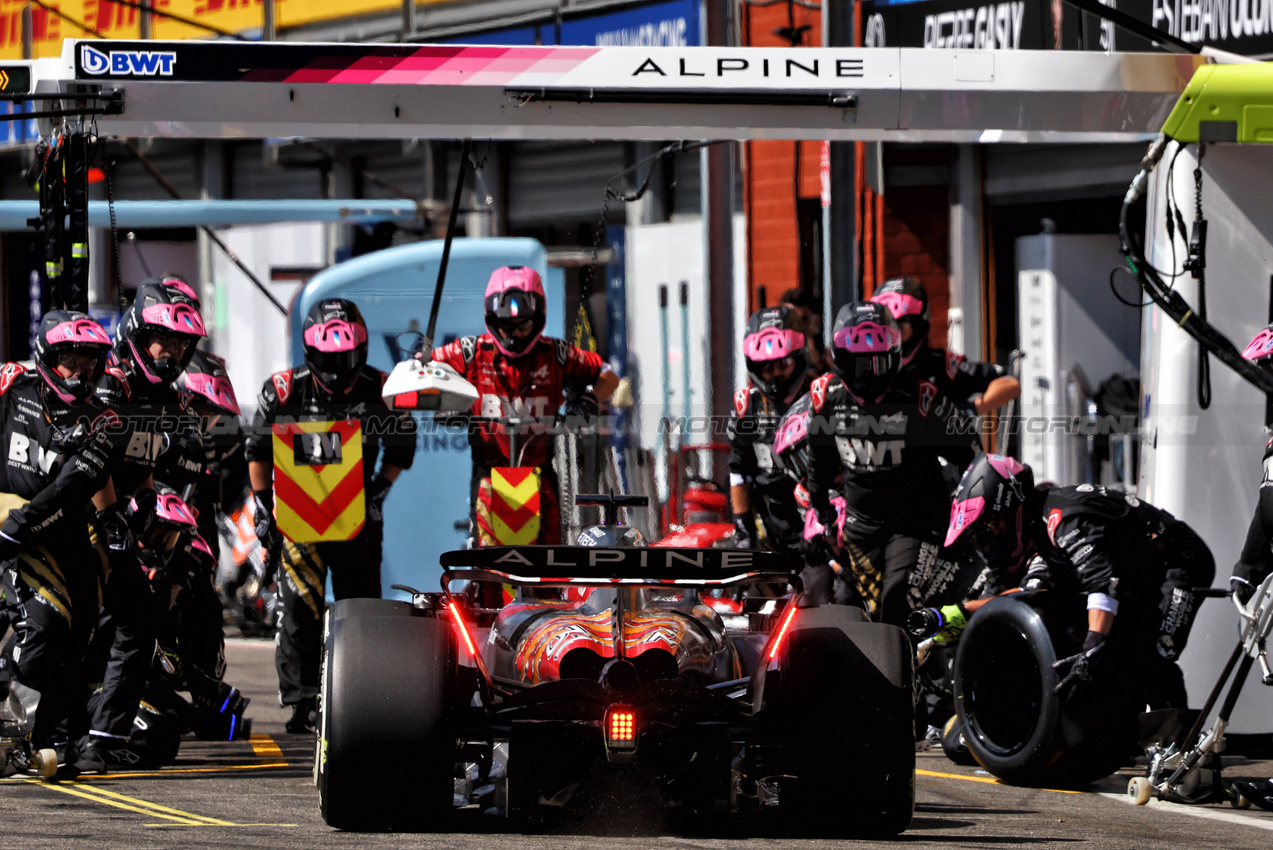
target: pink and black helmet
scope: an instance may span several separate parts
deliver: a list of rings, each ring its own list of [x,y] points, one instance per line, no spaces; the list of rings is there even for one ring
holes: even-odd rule
[[[171,272],[167,272],[160,276],[148,278],[142,281],[141,285],[150,284],[161,284],[176,289],[188,298],[192,302],[196,309],[201,311],[201,301],[194,287],[178,274]]]
[[[914,277],[899,277],[890,279],[880,286],[870,300],[885,305],[898,323],[908,322],[912,329],[911,338],[903,342],[903,364],[908,363],[927,338],[930,327],[930,315],[929,300],[922,282]]]
[[[1260,331],[1242,352],[1242,357],[1247,360],[1258,363],[1266,368],[1273,366],[1273,339],[1273,323]]]
[[[121,360],[132,362],[151,384],[171,384],[183,372],[193,358],[198,340],[208,335],[196,304],[183,291],[165,283],[143,283],[138,289],[133,303],[123,315],[115,340],[115,351]],[[178,335],[186,340],[187,346],[180,359],[164,357],[157,360],[149,354],[150,337],[155,334]]]
[[[47,312],[42,319],[34,353],[34,359],[37,370],[45,382],[61,401],[67,404],[83,403],[91,396],[104,372],[111,347],[110,337],[98,323],[83,313],[56,310]],[[90,354],[96,357],[96,364],[91,373],[64,378],[56,371],[60,356],[67,353]]]
[[[368,351],[368,333],[365,321],[356,305],[347,299],[324,299],[314,304],[307,313],[302,330],[304,357],[316,381],[329,393],[348,392],[367,361]]]
[[[130,501],[129,510],[130,515],[145,514],[143,518],[133,521],[143,529],[139,534],[139,541],[148,548],[158,551],[166,561],[172,555],[180,535],[188,535],[192,547],[212,557],[211,549],[199,533],[196,513],[172,488],[158,483],[156,491],[144,490]]]
[[[752,384],[771,401],[788,404],[794,401],[805,381],[810,363],[806,338],[799,314],[792,308],[781,306],[761,309],[750,317],[744,339],[744,352],[747,371]],[[763,378],[765,364],[789,358],[795,361],[791,376],[781,381]]]
[[[833,331],[833,369],[852,393],[860,399],[869,402],[877,401],[888,389],[900,368],[902,355],[901,332],[887,307],[875,302],[852,302],[842,307],[837,316]]]
[[[175,388],[189,394],[195,407],[208,415],[219,413],[240,416],[240,408],[224,362],[216,356],[203,351],[196,351],[190,363],[175,384]]]
[[[490,277],[484,296],[485,319],[487,328],[496,345],[505,356],[514,358],[523,356],[532,349],[540,338],[546,323],[546,296],[541,277],[534,269],[524,266],[507,266],[495,270]],[[518,324],[528,318],[533,321],[532,334],[524,338],[511,337],[502,340],[498,329]]]
[[[966,532],[972,535],[985,555],[993,560],[998,555],[1002,565],[1010,570],[1023,566],[1027,547],[1026,532],[1028,503],[1035,491],[1032,471],[1028,466],[1012,458],[995,454],[979,454],[963,475],[953,497],[950,521],[944,543],[948,548]],[[992,538],[985,534],[991,521],[1003,516],[1008,520],[1006,530]]]

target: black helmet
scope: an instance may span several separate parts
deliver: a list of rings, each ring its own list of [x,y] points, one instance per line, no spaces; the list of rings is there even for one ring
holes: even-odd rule
[[[124,312],[115,340],[115,350],[120,359],[131,361],[151,384],[171,384],[191,362],[199,339],[206,337],[206,331],[196,304],[181,290],[163,283],[144,283],[138,288],[133,304]],[[156,360],[148,353],[152,335],[168,335],[182,338],[186,346],[179,360],[167,357]]]
[[[368,351],[368,334],[366,324],[357,306],[347,299],[322,299],[309,309],[303,324],[303,345],[305,361],[319,385],[329,393],[347,392],[367,361]]]
[[[890,279],[880,286],[870,300],[887,306],[897,323],[908,322],[912,329],[911,338],[903,342],[903,352],[904,362],[909,362],[914,353],[927,339],[930,327],[930,311],[929,300],[922,282],[916,277],[900,277]]]
[[[953,497],[950,522],[944,544],[949,548],[966,530],[970,533],[992,567],[1014,571],[1024,566],[1027,544],[1026,536],[1028,504],[1034,492],[1033,474],[1029,467],[1012,458],[994,454],[979,454],[963,475]],[[1001,516],[1007,519],[1007,527],[999,534],[991,530],[990,525]]]
[[[873,302],[851,302],[839,310],[833,330],[833,369],[852,393],[860,399],[868,402],[877,400],[888,390],[901,365],[901,333],[889,310],[883,305]]]
[[[636,528],[619,525],[597,525],[585,529],[580,532],[577,542],[579,546],[610,548],[633,548],[645,546],[643,535]]]
[[[795,400],[806,377],[810,364],[806,335],[798,312],[790,307],[781,306],[762,309],[750,317],[744,339],[744,353],[748,375],[753,385],[771,401],[786,404]],[[762,372],[765,364],[787,359],[793,360],[794,367],[790,376],[780,382],[764,379]]]
[[[34,360],[38,372],[49,387],[66,405],[82,403],[90,397],[103,374],[111,347],[110,337],[99,324],[84,313],[70,311],[54,310],[46,313],[42,319],[36,341]],[[96,362],[90,373],[67,378],[60,375],[57,370],[60,358],[70,354],[95,356]]]

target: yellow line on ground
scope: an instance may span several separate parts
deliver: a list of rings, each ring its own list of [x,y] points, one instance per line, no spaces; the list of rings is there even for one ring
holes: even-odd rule
[[[174,828],[199,827],[205,827],[218,826],[214,824],[190,823],[192,824],[164,823],[152,823],[143,825],[149,828]],[[248,827],[299,827],[298,823],[235,823],[226,825],[237,828]]]
[[[269,735],[261,734],[252,734],[250,737],[250,742],[254,752],[257,756],[265,758],[283,758],[284,755],[280,747],[273,740]]]
[[[166,813],[201,822],[208,825],[225,826],[233,826],[232,822],[190,813],[120,794],[100,788],[93,788],[89,793],[129,803],[152,810],[157,813]]]
[[[146,777],[159,777],[177,775],[220,773],[242,770],[257,770],[290,767],[287,762],[237,765],[228,765],[216,767],[161,770],[150,772],[120,772],[109,774],[78,777],[78,781],[125,780]]]
[[[62,784],[50,783],[41,783],[35,780],[30,780],[31,784],[37,785],[66,794],[83,798],[98,803],[142,814],[164,818],[182,825],[208,825],[192,819],[169,816],[147,809],[117,802],[74,788]]]
[[[968,781],[999,785],[1007,785],[994,777],[983,777],[958,774],[945,773],[921,769],[916,769],[916,774],[919,775]],[[1084,792],[1074,790],[1041,788],[1036,790],[1043,790],[1058,793],[1080,794]]]

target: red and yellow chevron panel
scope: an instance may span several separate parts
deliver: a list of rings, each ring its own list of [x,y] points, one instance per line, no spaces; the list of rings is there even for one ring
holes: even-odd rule
[[[361,424],[356,420],[333,422],[309,422],[272,425],[272,441],[274,468],[275,515],[278,529],[289,539],[298,543],[350,540],[357,535],[365,523],[366,511],[363,468]]]
[[[493,467],[491,474],[491,506],[490,521],[495,538],[503,545],[534,544],[538,539],[541,525],[540,502],[540,475],[537,467]]]

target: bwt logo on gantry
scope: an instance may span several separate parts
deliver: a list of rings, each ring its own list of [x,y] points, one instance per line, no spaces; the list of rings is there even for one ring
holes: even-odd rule
[[[106,53],[87,45],[81,45],[81,64],[83,72],[90,75],[101,75],[108,74],[126,76],[172,76],[176,58],[175,52],[146,51],[113,51]]]

